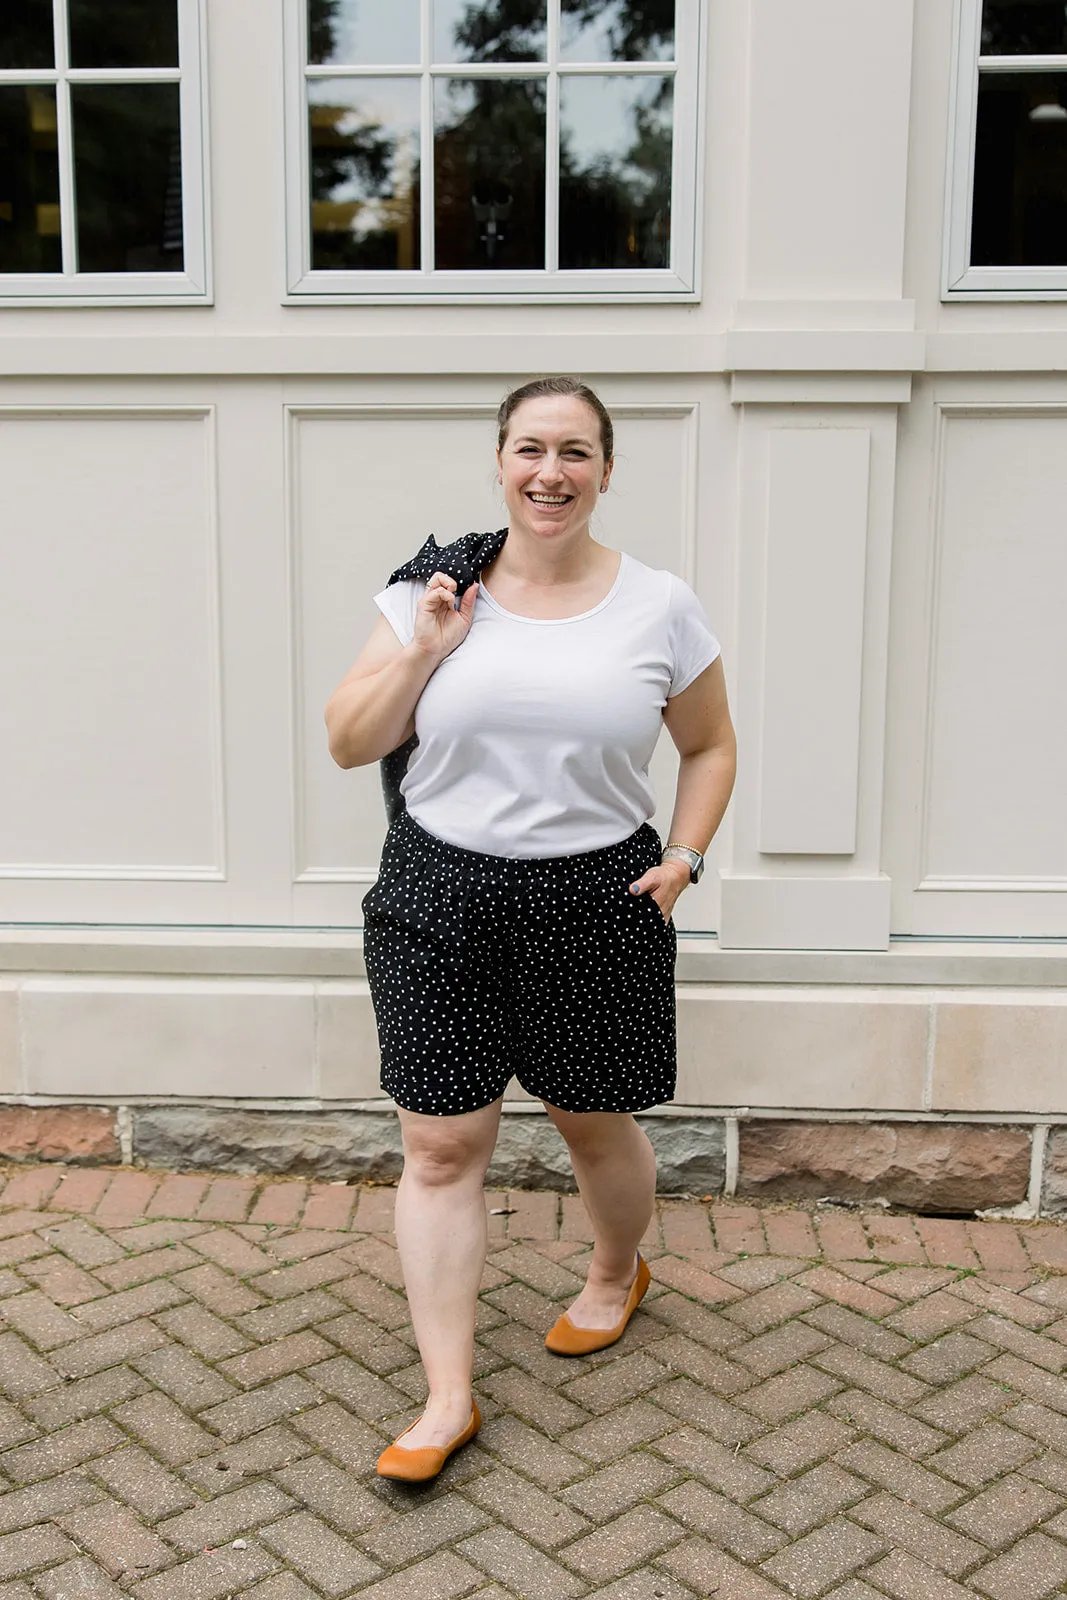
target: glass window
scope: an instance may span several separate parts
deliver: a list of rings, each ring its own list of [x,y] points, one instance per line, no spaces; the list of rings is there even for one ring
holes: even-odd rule
[[[1063,0],[961,0],[960,60],[957,89],[958,121],[951,185],[945,293],[949,296],[1011,294],[1057,298],[1067,294],[1067,3]]]
[[[200,37],[202,0],[4,0],[0,12],[0,65],[9,77],[0,83],[0,296],[5,302],[49,299],[206,298],[207,284],[202,174]]]
[[[696,103],[700,0],[392,0],[388,7],[359,0],[301,0],[300,24],[290,26],[292,127],[306,129],[302,145],[290,148],[290,285],[296,294],[393,296],[414,293],[513,295],[692,294],[694,282]]]

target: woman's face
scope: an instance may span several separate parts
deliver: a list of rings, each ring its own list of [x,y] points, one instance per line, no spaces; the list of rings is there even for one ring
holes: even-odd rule
[[[613,465],[604,459],[598,416],[585,402],[573,396],[546,396],[524,400],[513,413],[504,445],[497,455],[504,495],[513,528],[518,525],[540,540],[554,541],[586,530],[602,486],[606,487]]]

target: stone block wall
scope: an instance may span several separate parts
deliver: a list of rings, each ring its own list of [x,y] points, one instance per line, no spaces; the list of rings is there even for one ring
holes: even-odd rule
[[[817,1199],[892,1205],[936,1215],[1021,1206],[1030,1213],[1067,1214],[1067,1120],[1062,1124],[936,1118],[846,1119],[725,1115],[675,1107],[640,1118],[656,1149],[662,1193],[733,1194],[772,1200]],[[157,1168],[395,1180],[402,1160],[398,1124],[388,1105],[313,1109],[290,1105],[246,1106],[172,1102],[100,1106],[0,1104],[0,1159],[8,1161],[54,1160],[75,1164],[130,1164]],[[574,1187],[564,1145],[544,1115],[518,1101],[507,1105],[489,1182],[497,1186],[566,1190]]]

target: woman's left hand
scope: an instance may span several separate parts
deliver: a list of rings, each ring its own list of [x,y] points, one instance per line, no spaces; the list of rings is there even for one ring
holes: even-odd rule
[[[669,921],[678,898],[690,882],[690,871],[687,862],[669,858],[649,870],[629,886],[633,895],[648,894],[656,903],[665,921]]]

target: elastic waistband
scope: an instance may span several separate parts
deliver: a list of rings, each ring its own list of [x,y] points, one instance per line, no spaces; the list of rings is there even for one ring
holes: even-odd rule
[[[648,823],[643,824],[631,835],[618,842],[585,852],[549,857],[508,857],[477,852],[449,843],[426,831],[403,810],[390,826],[386,842],[386,852],[395,844],[402,850],[417,850],[421,856],[439,863],[479,871],[481,875],[511,882],[520,882],[547,876],[584,876],[622,869],[625,863],[646,857],[658,862],[661,845],[657,831]]]

